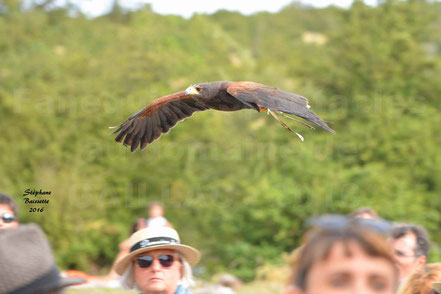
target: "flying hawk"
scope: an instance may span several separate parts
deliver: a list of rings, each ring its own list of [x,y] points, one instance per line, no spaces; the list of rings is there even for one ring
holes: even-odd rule
[[[253,109],[259,112],[266,111],[279,121],[282,126],[292,132],[295,132],[274,114],[279,113],[293,119],[295,119],[284,114],[293,114],[321,127],[330,132],[335,133],[325,122],[309,109],[308,100],[304,97],[269,86],[249,81],[235,82],[220,81],[195,84],[183,91],[159,98],[154,101],[130,117],[117,128],[112,134],[119,133],[114,140],[130,147],[133,153],[139,146],[142,150],[150,143],[159,138],[162,133],[166,133],[179,121],[191,116],[196,111],[202,111],[210,109],[225,111],[235,111],[243,109]],[[309,124],[299,121],[311,128]],[[296,133],[303,140],[303,137]]]

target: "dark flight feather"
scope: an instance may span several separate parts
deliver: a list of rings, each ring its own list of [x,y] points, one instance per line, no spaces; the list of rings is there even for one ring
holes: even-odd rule
[[[150,143],[159,138],[162,133],[167,133],[178,122],[190,116],[196,111],[202,111],[209,108],[187,96],[182,91],[174,94],[160,98],[156,100],[130,117],[117,128],[113,133],[119,133],[115,139],[116,142],[123,142],[124,145],[130,146],[133,153],[139,146],[142,150]]]
[[[183,91],[156,99],[146,107],[131,116],[116,129],[112,134],[118,133],[115,139],[116,142],[123,142],[124,145],[129,146],[132,152],[138,148],[143,149],[149,144],[160,137],[162,133],[166,133],[180,121],[193,115],[194,112],[210,109],[225,111],[236,111],[242,109],[268,110],[283,127],[294,132],[274,114],[274,111],[298,116],[321,127],[330,132],[335,133],[335,131],[328,127],[325,121],[321,120],[316,114],[309,110],[308,100],[304,97],[272,87],[252,82],[221,82],[202,83],[188,88],[197,89],[201,92],[188,94]]]
[[[227,91],[230,94],[243,102],[253,103],[266,108],[279,111],[290,114],[293,114],[303,118],[325,129],[330,132],[335,133],[335,131],[328,127],[324,121],[319,118],[316,114],[309,110],[308,100],[306,98],[299,95],[280,90],[276,88],[251,82],[235,82],[228,86]]]

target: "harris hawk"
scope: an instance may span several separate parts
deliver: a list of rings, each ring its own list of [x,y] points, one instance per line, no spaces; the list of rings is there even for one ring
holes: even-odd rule
[[[249,81],[235,82],[223,81],[196,84],[189,86],[186,90],[156,99],[144,108],[131,116],[124,122],[113,129],[118,128],[111,134],[120,133],[115,137],[115,142],[122,142],[126,146],[131,146],[132,153],[139,147],[143,149],[150,143],[159,138],[162,133],[166,133],[179,121],[191,116],[194,112],[212,109],[224,111],[235,111],[243,109],[253,109],[259,112],[266,111],[270,114],[286,129],[297,134],[303,142],[303,137],[294,131],[277,117],[275,113],[279,113],[292,119],[297,120],[285,114],[293,114],[323,128],[332,133],[336,133],[325,122],[309,109],[308,100],[304,97],[269,86]],[[313,129],[310,125],[299,120],[302,123]]]

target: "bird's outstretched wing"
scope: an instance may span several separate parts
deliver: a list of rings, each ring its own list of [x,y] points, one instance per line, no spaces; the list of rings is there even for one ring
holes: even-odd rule
[[[142,150],[150,143],[159,138],[162,133],[166,133],[179,121],[191,116],[196,111],[203,111],[209,109],[209,107],[198,102],[183,91],[162,97],[155,100],[146,107],[141,110],[130,117],[117,128],[112,134],[119,133],[115,139],[116,142],[123,142],[124,145],[131,146],[131,152],[135,151],[139,145]]]
[[[277,88],[252,82],[231,82],[227,88],[227,92],[245,104],[251,105],[256,109],[261,109],[258,107],[263,107],[268,109],[296,115],[321,127],[330,132],[335,133],[325,122],[309,109],[308,101],[306,98],[296,94],[280,90]]]

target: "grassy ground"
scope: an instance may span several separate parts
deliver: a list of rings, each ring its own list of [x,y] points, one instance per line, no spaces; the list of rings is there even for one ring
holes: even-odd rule
[[[71,289],[66,291],[67,294],[116,294],[131,293],[135,293],[137,292],[127,291],[126,291],[122,289],[117,289],[97,288],[85,288],[83,289]]]
[[[268,282],[259,281],[247,284],[236,290],[236,294],[276,294],[281,293],[282,287],[281,283]],[[127,291],[120,289],[94,288],[93,288],[87,288],[83,289],[71,289],[66,291],[67,294],[118,294],[135,293],[137,292]]]
[[[237,294],[276,294],[281,293],[281,292],[283,288],[283,284],[271,282],[258,281],[248,284],[244,285],[244,286],[237,290]]]
[[[235,290],[237,294],[277,294],[282,293],[283,286],[286,282],[286,278],[289,274],[289,267],[285,265],[270,265],[266,264],[258,268],[256,274],[256,278],[253,282],[244,284],[239,288]],[[119,288],[115,289],[103,288],[85,288],[83,289],[72,289],[66,290],[67,294],[114,294],[137,293],[132,291],[129,292]],[[198,281],[196,287],[204,288],[206,286],[216,284],[217,277],[213,276],[211,281]]]

